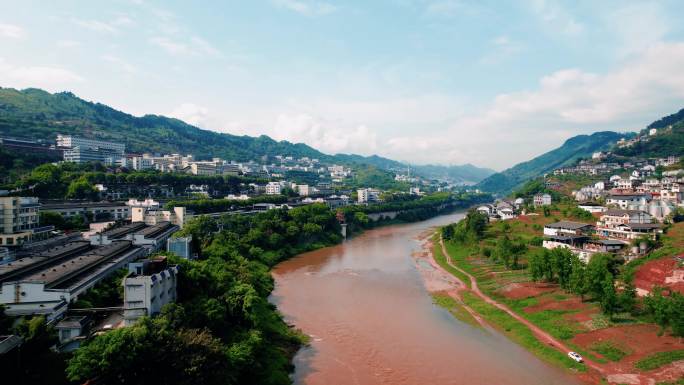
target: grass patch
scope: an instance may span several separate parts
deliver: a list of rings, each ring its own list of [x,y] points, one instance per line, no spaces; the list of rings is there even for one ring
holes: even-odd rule
[[[446,257],[443,252],[441,246],[439,242],[439,234],[436,233],[433,237],[433,255],[436,262],[444,269],[450,273],[455,276],[465,284],[470,289],[471,285],[469,277],[457,269],[452,266],[447,261]]]
[[[679,349],[681,350],[676,350],[663,352],[659,352],[646,357],[636,362],[634,366],[638,369],[646,371],[655,369],[673,362],[680,360],[684,360],[684,349]]]
[[[621,349],[612,342],[608,341],[604,341],[602,342],[597,342],[591,345],[590,349],[600,354],[607,359],[615,362],[619,361],[627,355],[629,354]]]
[[[433,302],[437,305],[446,309],[457,319],[472,326],[480,327],[480,325],[476,319],[472,315],[463,305],[463,304],[453,298],[447,294],[439,293],[435,293],[437,294],[432,294]]]
[[[507,313],[496,307],[487,303],[472,293],[466,292],[462,294],[464,303],[475,311],[492,324],[503,330],[507,337],[519,344],[536,355],[552,363],[568,368],[583,372],[586,371],[586,367],[572,360],[561,352],[539,341],[528,327],[518,321]]]
[[[529,320],[539,327],[548,332],[556,338],[564,340],[572,339],[578,331],[572,324],[563,318],[563,315],[570,313],[572,311],[554,310],[544,310],[534,313],[523,313],[522,316]]]

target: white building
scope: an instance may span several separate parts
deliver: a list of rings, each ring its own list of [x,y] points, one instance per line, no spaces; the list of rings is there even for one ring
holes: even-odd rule
[[[74,148],[78,147],[83,148],[90,148],[114,150],[117,153],[123,155],[125,152],[125,144],[85,138],[68,135],[57,134],[56,143],[58,147],[70,148]]]
[[[125,160],[124,156],[125,150],[125,145],[121,143],[116,143],[65,135],[58,134],[57,139],[57,146],[64,148],[63,157],[64,161],[77,163],[96,162],[102,162],[109,165],[116,165],[120,166],[125,165]]]
[[[165,222],[169,222],[182,228],[184,224],[193,216],[188,214],[185,207],[175,207],[171,210],[163,210],[156,208],[149,208],[140,206],[138,207],[132,207],[131,212],[131,220],[133,223],[142,222],[148,225],[156,225]]]
[[[280,183],[276,182],[269,182],[265,187],[265,194],[268,195],[280,195],[282,190],[282,187]]]
[[[194,175],[217,175],[217,165],[213,162],[194,162],[189,164],[189,168],[190,172]]]
[[[378,201],[380,192],[375,189],[368,188],[364,189],[358,189],[357,192],[357,202],[360,203],[367,203],[374,202]]]
[[[651,200],[651,196],[647,194],[613,194],[607,196],[606,200],[606,204],[609,205],[616,206],[622,209],[629,209],[640,206],[644,206]]]
[[[533,198],[533,203],[535,207],[551,205],[552,203],[552,197],[548,194],[544,193],[546,194],[536,194]]]
[[[18,316],[36,314],[44,314],[49,321],[58,319],[66,312],[68,305],[92,287],[112,273],[125,266],[130,262],[142,256],[146,251],[142,248],[133,246],[132,241],[120,240],[105,246],[94,248],[86,241],[73,242],[38,253],[34,255],[16,260],[9,264],[0,265],[0,304],[4,304],[7,315]]]
[[[176,294],[178,266],[168,266],[165,257],[130,264],[128,269],[132,271],[123,279],[124,293],[124,326],[131,326],[142,316],[154,316],[160,313],[163,306],[176,300]]]
[[[152,158],[140,157],[132,157],[130,161],[131,163],[131,168],[138,171],[143,170],[153,169],[154,167],[154,159]]]
[[[39,221],[40,204],[38,198],[28,197],[0,197],[0,247],[10,246],[20,246],[21,244],[31,242],[35,240],[47,238],[50,231],[55,228],[52,226],[45,226],[41,227]]]
[[[563,236],[578,235],[576,236],[586,235],[590,234],[594,227],[592,225],[584,223],[568,221],[561,221],[549,224],[544,227],[544,235],[549,236]]]
[[[312,191],[312,187],[311,189],[309,185],[297,185],[297,191],[299,195],[299,196],[303,196],[305,197],[311,195]]]

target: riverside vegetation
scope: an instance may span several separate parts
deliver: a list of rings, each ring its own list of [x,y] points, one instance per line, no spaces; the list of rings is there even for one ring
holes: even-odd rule
[[[573,337],[582,331],[578,324],[567,320],[583,309],[593,312],[592,307],[600,310],[604,318],[595,316],[592,327],[605,327],[611,324],[622,325],[654,323],[661,326],[661,333],[684,337],[684,295],[657,288],[642,300],[637,297],[632,282],[634,268],[619,258],[609,254],[595,254],[587,265],[565,249],[548,250],[541,247],[540,232],[544,223],[564,218],[578,219],[572,216],[573,210],[560,204],[544,216],[531,217],[537,222],[530,223],[520,220],[488,223],[485,215],[472,211],[460,222],[443,227],[440,234],[453,263],[475,277],[481,290],[489,296],[504,304],[551,335],[597,362],[604,363],[608,360],[619,361],[629,353],[621,347],[608,341],[590,346],[590,350],[601,355],[597,356],[573,343]],[[542,357],[567,367],[578,368],[576,364],[561,353],[541,343],[520,323],[466,291],[462,295],[463,302],[524,346]],[[505,293],[508,288],[523,285],[534,286],[533,281],[543,282],[549,291],[536,295],[510,296]],[[545,303],[573,301],[572,296],[579,297],[575,308],[551,307],[546,310],[529,311]],[[438,263],[468,284],[468,278],[449,265],[441,253],[436,252],[435,257]],[[674,361],[682,352],[663,352],[659,356]],[[662,247],[672,251],[667,235],[662,241]],[[635,368],[644,370],[649,365],[636,363]],[[514,334],[507,332],[518,329]],[[529,334],[530,339],[521,337]],[[653,254],[659,255],[659,248]]]
[[[166,306],[158,317],[142,319],[134,326],[114,330],[93,338],[72,354],[54,353],[48,348],[56,343],[54,331],[41,316],[23,320],[13,329],[6,317],[0,317],[1,334],[11,331],[24,336],[26,348],[22,350],[25,372],[18,374],[25,384],[37,384],[49,381],[54,384],[81,383],[93,378],[103,383],[234,384],[288,384],[292,368],[291,357],[308,338],[286,325],[274,305],[267,302],[274,285],[269,270],[277,263],[300,253],[341,242],[340,221],[345,221],[352,233],[384,223],[419,220],[459,207],[464,207],[486,200],[488,196],[438,194],[409,201],[396,201],[377,205],[384,210],[402,211],[395,219],[376,222],[370,221],[367,214],[380,209],[370,206],[350,206],[335,212],[320,203],[288,210],[276,209],[254,215],[225,215],[217,218],[198,216],[185,225],[179,236],[191,235],[200,256],[199,260],[187,261],[169,254],[170,261],[180,265],[177,302]],[[118,276],[103,283],[81,301],[80,306],[109,305],[116,300]],[[23,352],[32,352],[30,356],[24,356]]]

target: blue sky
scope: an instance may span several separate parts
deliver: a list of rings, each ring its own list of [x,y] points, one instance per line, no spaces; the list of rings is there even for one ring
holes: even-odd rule
[[[0,87],[38,87],[53,91],[69,90],[88,100],[98,101],[137,115],[150,113],[174,116],[207,129],[235,134],[264,135],[312,145],[326,152],[374,153],[415,163],[472,164],[502,169],[558,146],[570,136],[602,130],[635,130],[684,106],[684,25],[676,16],[684,14],[682,1],[642,2],[616,1],[522,1],[400,0],[370,1],[290,0],[214,1],[64,1],[0,1]]]

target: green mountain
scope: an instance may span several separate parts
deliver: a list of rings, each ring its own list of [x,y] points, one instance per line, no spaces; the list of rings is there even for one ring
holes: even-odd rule
[[[477,187],[484,191],[501,194],[506,194],[528,180],[538,177],[559,167],[571,164],[581,158],[591,157],[592,152],[609,150],[620,138],[631,135],[606,131],[587,135],[580,135],[570,138],[560,147],[539,156],[533,159],[516,165],[501,172],[492,175],[478,183]]]
[[[431,179],[449,180],[455,183],[459,183],[474,184],[482,180],[495,173],[495,171],[491,169],[478,167],[471,164],[466,164],[462,165],[452,165],[448,166],[440,165],[423,165],[411,166],[411,171]]]
[[[103,104],[86,101],[69,92],[51,93],[38,89],[17,90],[10,88],[0,88],[0,136],[40,140],[52,142],[58,133],[75,135],[125,143],[129,153],[193,153],[199,160],[214,157],[240,161],[257,160],[267,156],[279,155],[316,158],[330,162],[371,165],[384,170],[398,170],[407,168],[403,163],[375,155],[367,157],[351,154],[327,155],[305,144],[274,140],[264,135],[258,137],[240,136],[200,129],[177,119],[154,115],[138,117],[116,110]],[[459,174],[460,166],[453,166],[451,174],[462,180],[476,181],[481,174],[473,173],[472,166],[466,165],[463,170],[463,175]]]
[[[243,161],[257,159],[265,155],[285,155],[324,158],[328,156],[304,144],[295,144],[285,141],[278,142],[266,136],[255,137],[230,135],[197,128],[177,119],[154,115],[138,117],[119,111],[102,104],[85,101],[68,92],[51,94],[42,90],[34,89],[18,90],[5,88],[0,90],[0,135],[53,141],[58,133],[69,134],[121,142],[125,143],[129,152],[192,153],[201,159],[215,156]]]
[[[629,147],[617,148],[613,150],[613,154],[623,156],[644,158],[665,157],[671,155],[684,156],[684,108],[677,113],[670,115],[652,123],[639,133],[637,142]],[[650,129],[657,129],[655,135],[649,135]]]
[[[382,169],[397,171],[404,173],[410,171],[411,174],[418,175],[430,179],[448,180],[454,183],[476,183],[495,173],[492,169],[478,167],[470,164],[458,165],[411,165],[382,157],[376,155],[365,157],[358,155],[337,154],[335,157],[351,163],[366,163]]]

